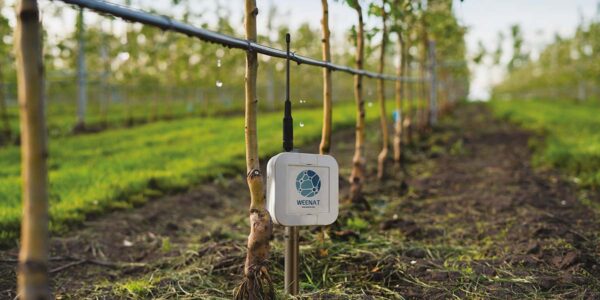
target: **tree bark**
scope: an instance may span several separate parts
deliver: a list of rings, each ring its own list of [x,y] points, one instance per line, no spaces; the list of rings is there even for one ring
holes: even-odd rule
[[[368,208],[366,201],[362,195],[362,189],[365,173],[364,144],[365,114],[364,101],[362,93],[362,75],[354,75],[354,91],[357,111],[356,116],[355,143],[355,151],[353,159],[353,166],[350,178],[351,187],[350,189],[352,202],[357,205],[363,205]],[[358,25],[356,41],[356,69],[363,69],[364,47],[364,28],[362,9],[357,0],[354,7],[358,15]]]
[[[402,144],[403,124],[402,116],[403,110],[403,81],[399,80],[395,82],[395,101],[397,114],[397,119],[395,120],[394,129],[395,129],[393,143],[394,154],[393,157],[395,163],[399,165],[401,162],[401,148]],[[405,68],[406,54],[403,37],[401,32],[397,32],[398,37],[397,44],[398,51],[400,52],[399,63],[397,68],[396,73],[398,77],[404,77],[405,73]],[[406,117],[410,120],[410,107]]]
[[[19,254],[18,281],[18,294],[21,299],[52,299],[49,287],[48,270],[47,266],[49,245],[48,230],[48,203],[47,180],[47,145],[43,83],[42,39],[37,0],[20,0],[17,6],[17,23],[15,35],[15,45],[20,112],[21,152],[22,159],[21,164],[23,188],[23,215],[21,227],[21,246]]]
[[[270,216],[265,207],[265,199],[263,175],[260,169],[258,151],[257,126],[257,106],[258,102],[256,89],[258,66],[257,53],[253,51],[246,52],[245,105],[245,134],[247,178],[250,194],[250,234],[248,238],[248,247],[244,270],[244,278],[240,286],[235,290],[235,299],[274,299],[275,295],[273,286],[268,271],[267,261],[269,254],[270,246],[269,242],[272,235],[272,224]],[[245,23],[246,39],[257,42],[256,17],[258,13],[255,0],[245,0]]]
[[[108,123],[107,118],[109,102],[111,95],[110,87],[109,82],[110,68],[110,60],[108,56],[109,55],[108,44],[105,33],[102,34],[101,58],[104,68],[102,73],[101,82],[101,90],[100,108],[101,120],[102,126],[106,128]],[[111,28],[112,33],[112,20],[110,20]]]
[[[332,125],[332,96],[331,92],[332,88],[332,77],[331,70],[323,67],[323,120],[322,137],[319,149],[321,154],[328,154],[330,150]],[[329,62],[331,61],[330,45],[330,33],[328,19],[328,5],[327,0],[321,0],[322,4],[323,17],[321,22],[322,24],[322,57],[324,61]]]
[[[428,130],[430,127],[430,101],[425,80],[427,64],[428,42],[428,35],[426,29],[426,23],[423,15],[420,24],[421,30],[420,39],[421,45],[420,64],[420,77],[422,80],[420,85],[419,98],[423,103],[421,113],[420,123],[419,126],[421,130]]]
[[[87,92],[85,54],[85,36],[84,11],[82,7],[79,10],[77,23],[78,41],[77,73],[78,89],[77,122],[74,129],[76,132],[85,130],[85,118],[87,107]]]
[[[380,181],[384,178],[385,172],[385,164],[388,157],[389,139],[389,132],[388,128],[385,95],[385,88],[384,79],[378,79],[378,95],[380,106],[380,122],[382,134],[382,149],[378,156],[378,162],[377,177]],[[378,73],[384,73],[386,48],[388,36],[387,27],[387,15],[385,8],[386,1],[382,0],[382,39],[380,53]],[[402,83],[399,79],[395,84]]]

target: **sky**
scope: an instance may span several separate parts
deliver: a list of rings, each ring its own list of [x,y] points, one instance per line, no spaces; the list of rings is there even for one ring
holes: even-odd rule
[[[470,27],[466,38],[468,49],[472,54],[476,50],[478,41],[482,41],[488,49],[493,50],[497,44],[497,33],[502,30],[508,36],[508,28],[513,24],[519,24],[523,30],[526,47],[533,52],[534,57],[543,47],[554,39],[555,33],[565,36],[573,35],[582,18],[587,21],[597,16],[598,0],[464,0],[464,2],[455,1],[455,12],[464,25]],[[503,75],[503,71],[492,67],[489,63],[476,67],[471,67],[473,74],[471,85],[471,98],[478,99],[486,99],[489,95],[489,89],[492,84],[501,80]],[[509,51],[510,41],[507,40],[504,46],[505,52]],[[508,60],[509,56],[505,55],[504,60]]]
[[[509,27],[514,24],[520,24],[525,38],[525,47],[532,52],[533,56],[546,44],[553,40],[555,33],[565,36],[572,35],[582,18],[588,21],[597,16],[599,0],[455,0],[454,9],[461,23],[469,28],[466,38],[468,53],[476,53],[478,41],[482,41],[488,50],[492,50],[496,48],[498,32],[503,31],[507,36]],[[276,26],[284,22],[294,28],[307,21],[314,28],[320,28],[321,8],[321,0],[256,0],[259,11],[257,23],[259,32],[266,30],[268,10],[271,5],[276,5],[277,11]],[[493,66],[487,61],[478,66],[471,65],[472,77],[470,96],[473,99],[488,99],[490,87],[501,80],[504,73],[501,68]],[[194,11],[204,11],[203,20],[210,23],[216,20],[215,12],[218,5],[229,8],[231,19],[241,27],[243,21],[242,16],[243,0],[192,0]],[[333,41],[341,40],[355,21],[355,12],[341,1],[330,1],[330,24]],[[45,8],[59,3],[46,0],[41,0],[42,14],[45,24],[51,33],[60,34],[66,32],[64,28],[74,28],[74,11],[69,9],[61,18],[44,15]],[[147,7],[148,3],[153,7],[170,10],[171,0],[152,1],[148,0],[132,0],[133,6]],[[504,44],[505,60],[510,56],[510,41],[506,40]],[[377,26],[377,19],[367,18],[367,26]],[[88,15],[90,21],[100,20],[97,15]],[[1,12],[6,15],[11,13],[6,7]],[[14,3],[14,0],[5,0],[6,4]],[[125,0],[110,0],[120,3]]]

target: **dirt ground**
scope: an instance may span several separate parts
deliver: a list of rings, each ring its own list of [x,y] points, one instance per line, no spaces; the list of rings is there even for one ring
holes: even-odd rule
[[[318,239],[320,228],[308,228],[301,231],[302,298],[353,299],[445,299],[449,298],[494,299],[551,298],[600,299],[600,220],[594,208],[600,201],[597,194],[579,190],[553,170],[533,170],[530,164],[529,133],[492,118],[484,105],[461,105],[431,133],[405,148],[406,172],[401,172],[390,162],[388,179],[381,183],[374,180],[375,162],[380,138],[374,134],[368,135],[367,155],[370,178],[366,185],[365,196],[371,207],[370,211],[358,210],[346,204],[341,207],[339,220],[327,229],[324,240]],[[146,205],[130,210],[113,212],[93,219],[63,236],[52,238],[51,269],[54,294],[60,299],[125,299],[129,298],[182,299],[230,298],[242,272],[248,228],[247,213],[248,195],[244,177],[218,178],[182,193],[151,200]],[[15,270],[17,249],[0,252],[0,299],[15,298]],[[339,161],[343,178],[348,178],[353,146],[353,130],[342,130],[334,136],[334,154]],[[282,291],[283,271],[283,229],[277,225],[272,245],[271,274],[278,290]],[[342,180],[342,195],[347,194],[347,184]],[[314,152],[317,144],[303,150]],[[376,123],[368,129],[376,133]]]

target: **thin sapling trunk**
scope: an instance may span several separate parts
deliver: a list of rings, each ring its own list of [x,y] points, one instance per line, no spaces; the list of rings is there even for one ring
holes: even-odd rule
[[[380,180],[384,178],[386,161],[388,157],[389,139],[389,132],[388,128],[385,95],[385,90],[384,79],[378,79],[378,95],[380,106],[380,122],[382,134],[382,149],[378,156],[377,178]],[[385,8],[386,1],[384,0],[382,4],[381,16],[382,18],[382,38],[379,62],[379,73],[384,73],[386,48],[388,35],[387,28],[387,14]],[[395,84],[401,84],[401,80],[397,80]]]
[[[368,204],[362,194],[362,187],[365,177],[364,141],[365,132],[365,114],[364,101],[362,93],[362,75],[356,74],[354,77],[354,91],[357,111],[356,112],[355,147],[355,152],[353,158],[353,165],[350,178],[351,187],[350,190],[352,203],[356,205],[361,205],[368,209]],[[358,16],[358,21],[356,41],[356,69],[363,69],[364,47],[364,28],[362,9],[358,0],[354,0],[352,4]]]
[[[257,106],[258,102],[256,85],[257,81],[258,64],[257,53],[253,51],[246,51],[245,105],[245,134],[247,178],[250,194],[250,235],[248,236],[247,253],[244,270],[244,278],[234,294],[235,299],[275,299],[274,288],[268,270],[268,259],[270,248],[270,241],[272,234],[272,224],[270,216],[265,207],[265,200],[264,177],[260,169],[258,151],[257,124]],[[245,0],[245,23],[246,39],[257,42],[256,17],[258,13],[255,0]]]
[[[394,162],[398,165],[401,163],[401,154],[403,127],[402,115],[403,113],[403,83],[400,79],[395,82],[395,103],[397,114],[396,119],[394,124],[393,155]],[[398,66],[396,70],[397,76],[403,78],[404,74],[406,57],[406,53],[404,45],[403,36],[401,32],[397,32],[398,37],[397,42],[397,47],[400,54]]]
[[[48,255],[49,249],[48,224],[47,155],[47,142],[45,118],[42,47],[41,25],[39,19],[39,12],[36,0],[20,0],[17,5],[17,22],[15,34],[15,48],[20,112],[21,152],[21,164],[23,188],[23,214],[21,226],[21,234],[17,283],[19,299],[53,299],[49,288],[48,267]]]
[[[423,107],[421,111],[422,114],[420,120],[420,129],[426,131],[429,129],[430,121],[430,101],[429,96],[427,92],[426,82],[425,80],[427,64],[428,42],[428,37],[426,29],[426,23],[423,15],[420,22],[421,28],[420,40],[421,44],[420,63],[420,76],[422,80],[420,86],[419,95],[420,99],[423,103]]]
[[[323,120],[322,137],[319,149],[320,154],[328,154],[330,150],[332,125],[332,77],[331,70],[327,68],[323,68]],[[321,0],[322,4],[323,17],[321,22],[322,24],[322,56],[323,60],[328,62],[331,61],[330,42],[330,33],[328,19],[328,5],[327,0]]]

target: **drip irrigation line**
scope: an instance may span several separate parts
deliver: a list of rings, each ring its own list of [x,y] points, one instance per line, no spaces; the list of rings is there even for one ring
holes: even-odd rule
[[[247,51],[255,51],[263,55],[285,59],[286,57],[286,51],[270,47],[253,42],[197,27],[170,18],[166,16],[157,15],[104,1],[94,0],[57,0],[65,3],[74,5],[104,14],[111,15],[122,19],[126,21],[140,23],[159,28],[166,31],[172,31],[180,33],[209,42],[219,44],[229,48],[241,49]],[[406,77],[402,77],[386,74],[377,73],[335,64],[304,56],[291,52],[289,59],[299,64],[303,64],[325,68],[335,71],[339,71],[356,75],[362,75],[371,78],[397,81],[416,82],[429,80],[426,78]]]

